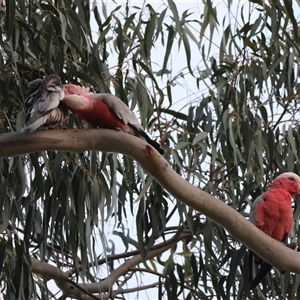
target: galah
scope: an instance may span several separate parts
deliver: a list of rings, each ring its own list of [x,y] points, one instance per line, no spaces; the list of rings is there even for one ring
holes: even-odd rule
[[[55,128],[61,126],[63,122],[68,115],[68,110],[61,101],[64,97],[64,88],[62,83],[60,79],[57,75],[54,74],[46,76],[44,79],[37,79],[29,83],[25,101],[26,125],[22,128],[21,132],[32,132],[40,128],[50,129]]]
[[[65,95],[63,102],[68,108],[72,112],[76,114],[94,128],[103,128],[120,130],[143,139],[147,141],[151,145],[162,155],[164,152],[158,143],[150,138],[145,132],[135,115],[122,100],[112,94],[104,93],[97,94],[90,92],[88,88],[83,87],[72,84],[68,84],[64,86]]]
[[[276,240],[287,243],[288,235],[292,229],[293,225],[292,196],[300,192],[300,178],[296,173],[288,172],[280,175],[272,182],[268,190],[256,199],[253,203],[250,213],[250,221],[260,229]],[[267,262],[263,262],[259,271],[250,285],[250,289],[255,288],[272,267]]]

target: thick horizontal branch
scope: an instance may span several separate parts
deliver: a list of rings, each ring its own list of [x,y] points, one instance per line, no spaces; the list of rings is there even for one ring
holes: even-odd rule
[[[97,130],[63,130],[41,131],[28,134],[9,133],[0,136],[0,157],[6,157],[47,150],[53,150],[75,152],[82,152],[88,150],[96,150],[108,152],[118,152],[132,157],[160,183],[169,193],[182,202],[203,214],[222,226],[235,238],[240,241],[272,265],[282,271],[294,272],[300,274],[300,255],[296,251],[292,250],[268,236],[257,228],[236,211],[221,201],[201,190],[193,186],[183,179],[171,168],[169,164],[157,151],[148,144],[140,139],[125,133],[111,130]]]

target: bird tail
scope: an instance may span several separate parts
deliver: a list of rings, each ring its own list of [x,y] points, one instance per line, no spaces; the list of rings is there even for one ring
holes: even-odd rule
[[[164,150],[161,147],[159,143],[158,143],[154,140],[153,140],[144,132],[143,138],[144,137],[146,139],[147,143],[149,143],[151,145],[162,155],[164,154]]]
[[[253,279],[254,259],[251,257],[255,256],[253,252],[249,250],[249,277],[251,281],[252,279],[250,286],[249,285],[250,290],[254,289],[262,280],[267,274],[271,269],[273,267],[268,263],[266,262],[261,259],[261,265],[259,270],[254,279]],[[292,249],[296,249],[297,245],[295,242],[291,242],[293,243],[286,244],[286,246]],[[282,241],[286,243],[287,243],[287,234],[283,239]]]
[[[27,132],[33,132],[42,126],[46,121],[46,117],[44,116],[40,116],[42,117],[35,119],[37,120],[30,120],[30,122],[26,123],[23,128],[22,128],[20,132],[22,133]]]
[[[249,276],[251,279],[252,280],[250,284],[249,289],[252,290],[258,285],[271,269],[272,267],[270,264],[264,261],[262,261],[260,268],[254,279],[253,278],[253,266],[248,268],[250,269],[251,275]],[[249,264],[254,264],[254,259],[253,259],[250,257],[249,258]],[[250,251],[252,255],[251,256],[253,256],[253,253]]]
[[[160,144],[150,138],[146,133],[146,132],[141,129],[139,129],[134,126],[130,124],[128,124],[133,131],[135,136],[141,137],[146,140],[146,142],[152,146],[162,155],[164,154],[164,150],[162,149]]]

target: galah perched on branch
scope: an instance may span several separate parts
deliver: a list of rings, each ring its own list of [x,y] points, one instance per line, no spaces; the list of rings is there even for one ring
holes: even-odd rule
[[[64,89],[60,79],[57,75],[54,74],[46,76],[44,79],[37,79],[29,83],[25,101],[26,123],[21,132],[32,132],[40,128],[55,128],[61,126],[63,122],[68,115],[68,110],[61,101],[64,97]]]
[[[293,225],[293,213],[291,204],[292,196],[300,192],[300,178],[296,173],[288,172],[280,175],[272,182],[268,190],[254,201],[250,213],[250,221],[267,234],[278,241],[287,243],[288,235],[292,229]],[[250,289],[255,288],[272,267],[267,262],[263,262],[260,269],[250,285]]]
[[[68,84],[64,86],[65,95],[63,102],[68,108],[71,111],[76,114],[92,126],[96,128],[98,127],[103,128],[120,130],[143,139],[147,141],[151,145],[162,155],[164,152],[158,143],[150,138],[145,132],[142,126],[134,114],[122,100],[115,96],[107,93],[97,94],[90,92],[88,88],[83,87],[72,84]]]

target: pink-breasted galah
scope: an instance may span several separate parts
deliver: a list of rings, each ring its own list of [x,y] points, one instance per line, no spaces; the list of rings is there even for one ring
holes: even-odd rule
[[[63,102],[68,108],[69,110],[77,115],[93,127],[98,128],[114,129],[122,131],[146,140],[151,145],[161,154],[165,153],[158,143],[150,138],[146,133],[133,112],[129,108],[120,98],[108,93],[103,93],[97,94],[90,92],[89,88],[79,86],[72,84],[66,84],[64,87],[65,96]]]
[[[292,196],[300,192],[300,178],[297,174],[290,172],[286,172],[275,178],[270,185],[269,189],[254,201],[250,213],[250,221],[260,229],[276,240],[285,243],[287,243],[288,236],[293,227]],[[250,284],[250,289],[255,288],[272,267],[268,262],[263,262],[256,276]],[[251,257],[250,262],[251,264]]]
[[[61,101],[64,97],[64,88],[59,76],[52,74],[47,76],[43,79],[37,79],[30,82],[28,86],[28,90],[26,94],[25,105],[26,121],[25,125],[20,132],[33,132],[39,128],[48,129],[52,129],[61,126],[68,115],[68,110]]]

